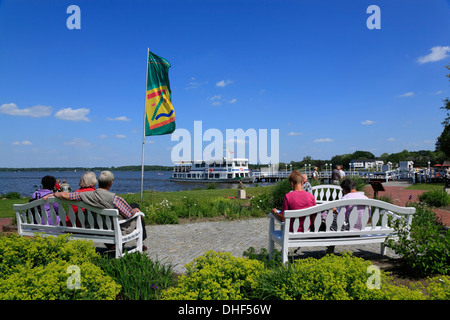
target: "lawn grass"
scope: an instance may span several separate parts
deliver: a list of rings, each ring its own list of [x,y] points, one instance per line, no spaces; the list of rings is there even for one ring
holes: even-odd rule
[[[15,213],[13,209],[13,204],[20,204],[29,202],[29,198],[12,199],[0,198],[0,218],[15,218]]]
[[[143,195],[143,202],[160,203],[164,200],[166,200],[175,205],[181,205],[184,197],[194,198],[199,202],[222,197],[237,197],[238,193],[238,189],[210,189],[206,190],[190,190],[171,192],[145,191]],[[0,199],[0,218],[8,218],[15,217],[15,213],[13,209],[13,204],[20,204],[29,202],[30,197],[26,198],[14,199]],[[273,186],[267,186],[263,187],[253,187],[245,188],[247,197],[253,197],[263,193],[272,191]],[[129,203],[140,203],[140,193],[135,193],[131,194],[124,194],[120,195]],[[236,199],[235,201],[242,203],[248,203],[250,199]]]
[[[222,197],[238,197],[238,189],[212,189],[206,190],[188,190],[172,192],[144,191],[143,198],[143,202],[159,203],[164,200],[167,200],[173,204],[178,205],[182,204],[182,198],[188,197],[195,198],[199,202]],[[273,186],[268,186],[264,187],[257,187],[245,188],[247,197],[253,197],[263,193],[272,191]],[[133,202],[140,203],[140,193],[130,194],[122,195],[129,203]],[[237,201],[244,203],[250,201],[247,199],[243,199],[241,200],[237,199]]]
[[[441,189],[443,188],[445,184],[443,183],[416,183],[406,188],[406,189],[411,190],[424,190],[428,191],[432,190]]]

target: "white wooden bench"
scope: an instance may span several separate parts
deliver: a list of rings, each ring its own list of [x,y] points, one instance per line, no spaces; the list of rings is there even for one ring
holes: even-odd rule
[[[313,187],[312,188],[312,193],[314,196],[317,204],[323,203],[336,200],[341,199],[343,195],[343,192],[341,187],[336,185],[327,184],[325,185],[317,185]]]
[[[281,246],[283,264],[287,261],[289,248],[324,246],[355,245],[373,243],[381,243],[381,255],[386,255],[384,242],[387,237],[396,238],[395,231],[390,225],[388,219],[389,215],[395,219],[405,219],[406,227],[410,227],[413,215],[416,211],[416,207],[399,207],[383,201],[371,199],[345,199],[325,203],[301,210],[288,210],[284,212],[285,221],[281,222],[270,213],[269,234],[269,253],[273,252],[275,242]],[[354,228],[358,218],[358,209],[364,210],[361,219],[361,231]],[[335,231],[331,228],[334,219],[333,208],[341,208],[337,217]],[[305,217],[303,232],[298,232],[299,217]],[[346,205],[351,211],[347,222],[345,219]],[[324,231],[319,231],[322,223],[322,214],[325,215],[324,224]],[[293,232],[289,232],[291,219],[295,219],[293,228]]]
[[[14,204],[13,207],[16,213],[18,231],[18,235],[33,236],[37,233],[41,233],[44,236],[55,236],[70,233],[70,239],[78,239],[91,240],[95,243],[111,244],[115,244],[115,257],[118,258],[125,254],[123,247],[126,243],[135,240],[136,244],[135,248],[126,251],[131,252],[137,251],[142,252],[143,240],[143,229],[140,217],[145,215],[141,212],[135,213],[131,219],[119,219],[119,213],[117,209],[101,209],[90,206],[82,202],[69,201],[53,197],[46,200],[40,199],[24,204]],[[58,203],[58,213],[60,220],[59,225],[48,225],[48,216],[49,215],[52,221],[57,221],[57,215],[52,204],[48,214],[43,205],[48,203]],[[123,235],[120,226],[125,223],[133,221],[136,220],[136,228],[129,234]],[[72,208],[72,204],[78,206],[78,219],[80,226],[76,225],[76,216]],[[66,225],[66,216],[68,215],[72,226]],[[85,212],[81,209],[84,208]]]

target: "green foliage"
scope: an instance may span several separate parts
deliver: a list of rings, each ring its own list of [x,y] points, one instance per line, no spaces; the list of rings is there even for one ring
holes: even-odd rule
[[[13,200],[17,199],[21,199],[22,198],[20,194],[21,193],[15,192],[10,192],[3,196],[3,197],[7,199]]]
[[[425,192],[418,196],[419,200],[424,203],[431,206],[438,207],[444,207],[450,204],[450,196],[445,190],[441,189],[436,189]]]
[[[99,257],[92,243],[85,241],[68,241],[68,235],[46,238],[39,236],[32,238],[12,235],[7,237],[0,237],[0,300],[6,299],[37,300],[62,299],[114,299],[121,288],[94,263]],[[80,289],[70,289],[67,283],[72,273],[68,272],[69,266],[77,266],[80,271]]]
[[[349,253],[345,253],[341,256],[328,255],[320,259],[309,258],[297,260],[285,266],[278,257],[273,260],[268,259],[266,250],[257,253],[253,248],[249,248],[244,255],[250,258],[237,258],[228,253],[220,253],[209,251],[186,266],[187,274],[180,277],[177,286],[166,289],[162,294],[162,299],[179,300],[224,300],[228,299],[241,300],[253,299],[268,300],[401,300],[448,299],[450,292],[450,277],[444,276],[430,278],[423,284],[419,282],[413,284],[411,288],[395,285],[389,275],[372,265],[370,261],[355,257]],[[376,286],[375,276],[380,282]]]
[[[236,199],[232,199],[220,197],[199,200],[191,196],[187,197],[183,196],[178,204],[174,204],[165,199],[159,203],[154,203],[146,204],[143,211],[146,213],[146,218],[150,223],[163,224],[177,224],[179,218],[210,218],[220,216],[225,216],[231,219],[246,217],[256,217],[261,216],[263,212],[260,208],[251,206],[242,206],[240,201]]]
[[[421,283],[415,283],[413,286],[420,290],[429,296],[430,299],[435,300],[450,300],[450,276],[439,275],[441,276],[429,277],[427,280],[427,286],[425,286]]]
[[[213,182],[212,183],[208,183],[206,186],[207,191],[208,190],[217,189],[217,183]]]
[[[252,208],[260,209],[267,213],[274,207],[273,205],[272,198],[272,194],[268,192],[258,195],[251,199],[251,204]]]
[[[126,254],[123,258],[116,259],[104,257],[99,260],[99,266],[123,288],[119,295],[121,299],[128,300],[154,300],[159,299],[162,291],[175,283],[175,279],[173,273],[171,264],[163,264],[157,261],[153,261],[144,253]]]
[[[390,284],[386,275],[380,269],[380,289],[368,287],[369,277],[373,274],[367,270],[372,263],[346,253],[341,256],[328,255],[320,259],[309,258],[297,260],[287,267],[281,266],[271,269],[264,273],[259,281],[260,285],[254,293],[254,298],[263,299],[300,300],[340,300],[407,299],[423,299],[422,294],[417,290],[413,291],[403,287],[397,287]]]
[[[237,300],[246,299],[258,286],[258,281],[260,273],[264,270],[263,264],[259,261],[233,257],[230,253],[219,253],[212,251],[208,251],[202,256],[196,258],[193,262],[186,265],[187,275],[182,275],[179,279],[177,286],[167,289],[163,294],[163,299],[170,300]]]
[[[421,205],[417,205],[409,233],[403,221],[399,219],[393,222],[393,227],[397,230],[398,236],[398,242],[391,239],[386,242],[386,245],[391,248],[402,257],[402,260],[411,273],[422,275],[427,275],[439,273],[445,275],[450,273],[450,231],[443,228],[438,219],[433,211]]]
[[[282,208],[283,201],[285,194],[293,190],[288,179],[284,179],[279,181],[278,181],[272,191],[272,200],[271,198],[272,207],[278,208]]]

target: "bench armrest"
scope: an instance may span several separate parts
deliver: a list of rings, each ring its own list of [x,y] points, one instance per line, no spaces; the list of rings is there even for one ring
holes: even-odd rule
[[[127,219],[124,219],[119,221],[119,225],[125,223],[134,219],[138,217],[143,217],[146,215],[143,212],[139,211],[137,212],[131,217]]]
[[[269,232],[275,231],[275,222],[276,222],[280,225],[282,230],[284,229],[285,222],[280,221],[279,219],[275,217],[271,212],[268,216],[270,218],[269,223]]]

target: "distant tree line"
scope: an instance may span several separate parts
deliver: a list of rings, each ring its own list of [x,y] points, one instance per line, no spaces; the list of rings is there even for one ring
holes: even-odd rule
[[[404,150],[400,152],[389,154],[384,152],[381,156],[377,157],[372,153],[367,151],[355,151],[354,153],[348,154],[336,155],[329,160],[321,160],[313,159],[309,156],[305,156],[301,161],[292,161],[289,163],[280,163],[280,170],[284,169],[286,164],[294,169],[304,170],[306,164],[309,171],[309,165],[311,165],[311,171],[314,167],[318,167],[319,171],[324,170],[331,164],[334,168],[337,165],[342,165],[346,170],[350,169],[350,165],[351,160],[366,159],[377,159],[381,160],[386,164],[390,162],[395,165],[402,161],[413,161],[415,167],[427,167],[429,161],[431,166],[438,164],[442,164],[447,158],[447,157],[442,150],[430,151],[431,150],[410,151]]]
[[[131,165],[129,166],[95,167],[88,168],[86,167],[49,167],[27,168],[0,168],[0,171],[31,171],[35,172],[54,171],[78,171],[82,172],[89,171],[103,171],[107,170],[114,171],[141,171],[141,165],[137,165],[133,166]],[[149,165],[144,165],[144,171],[170,171],[174,168],[171,166]]]

